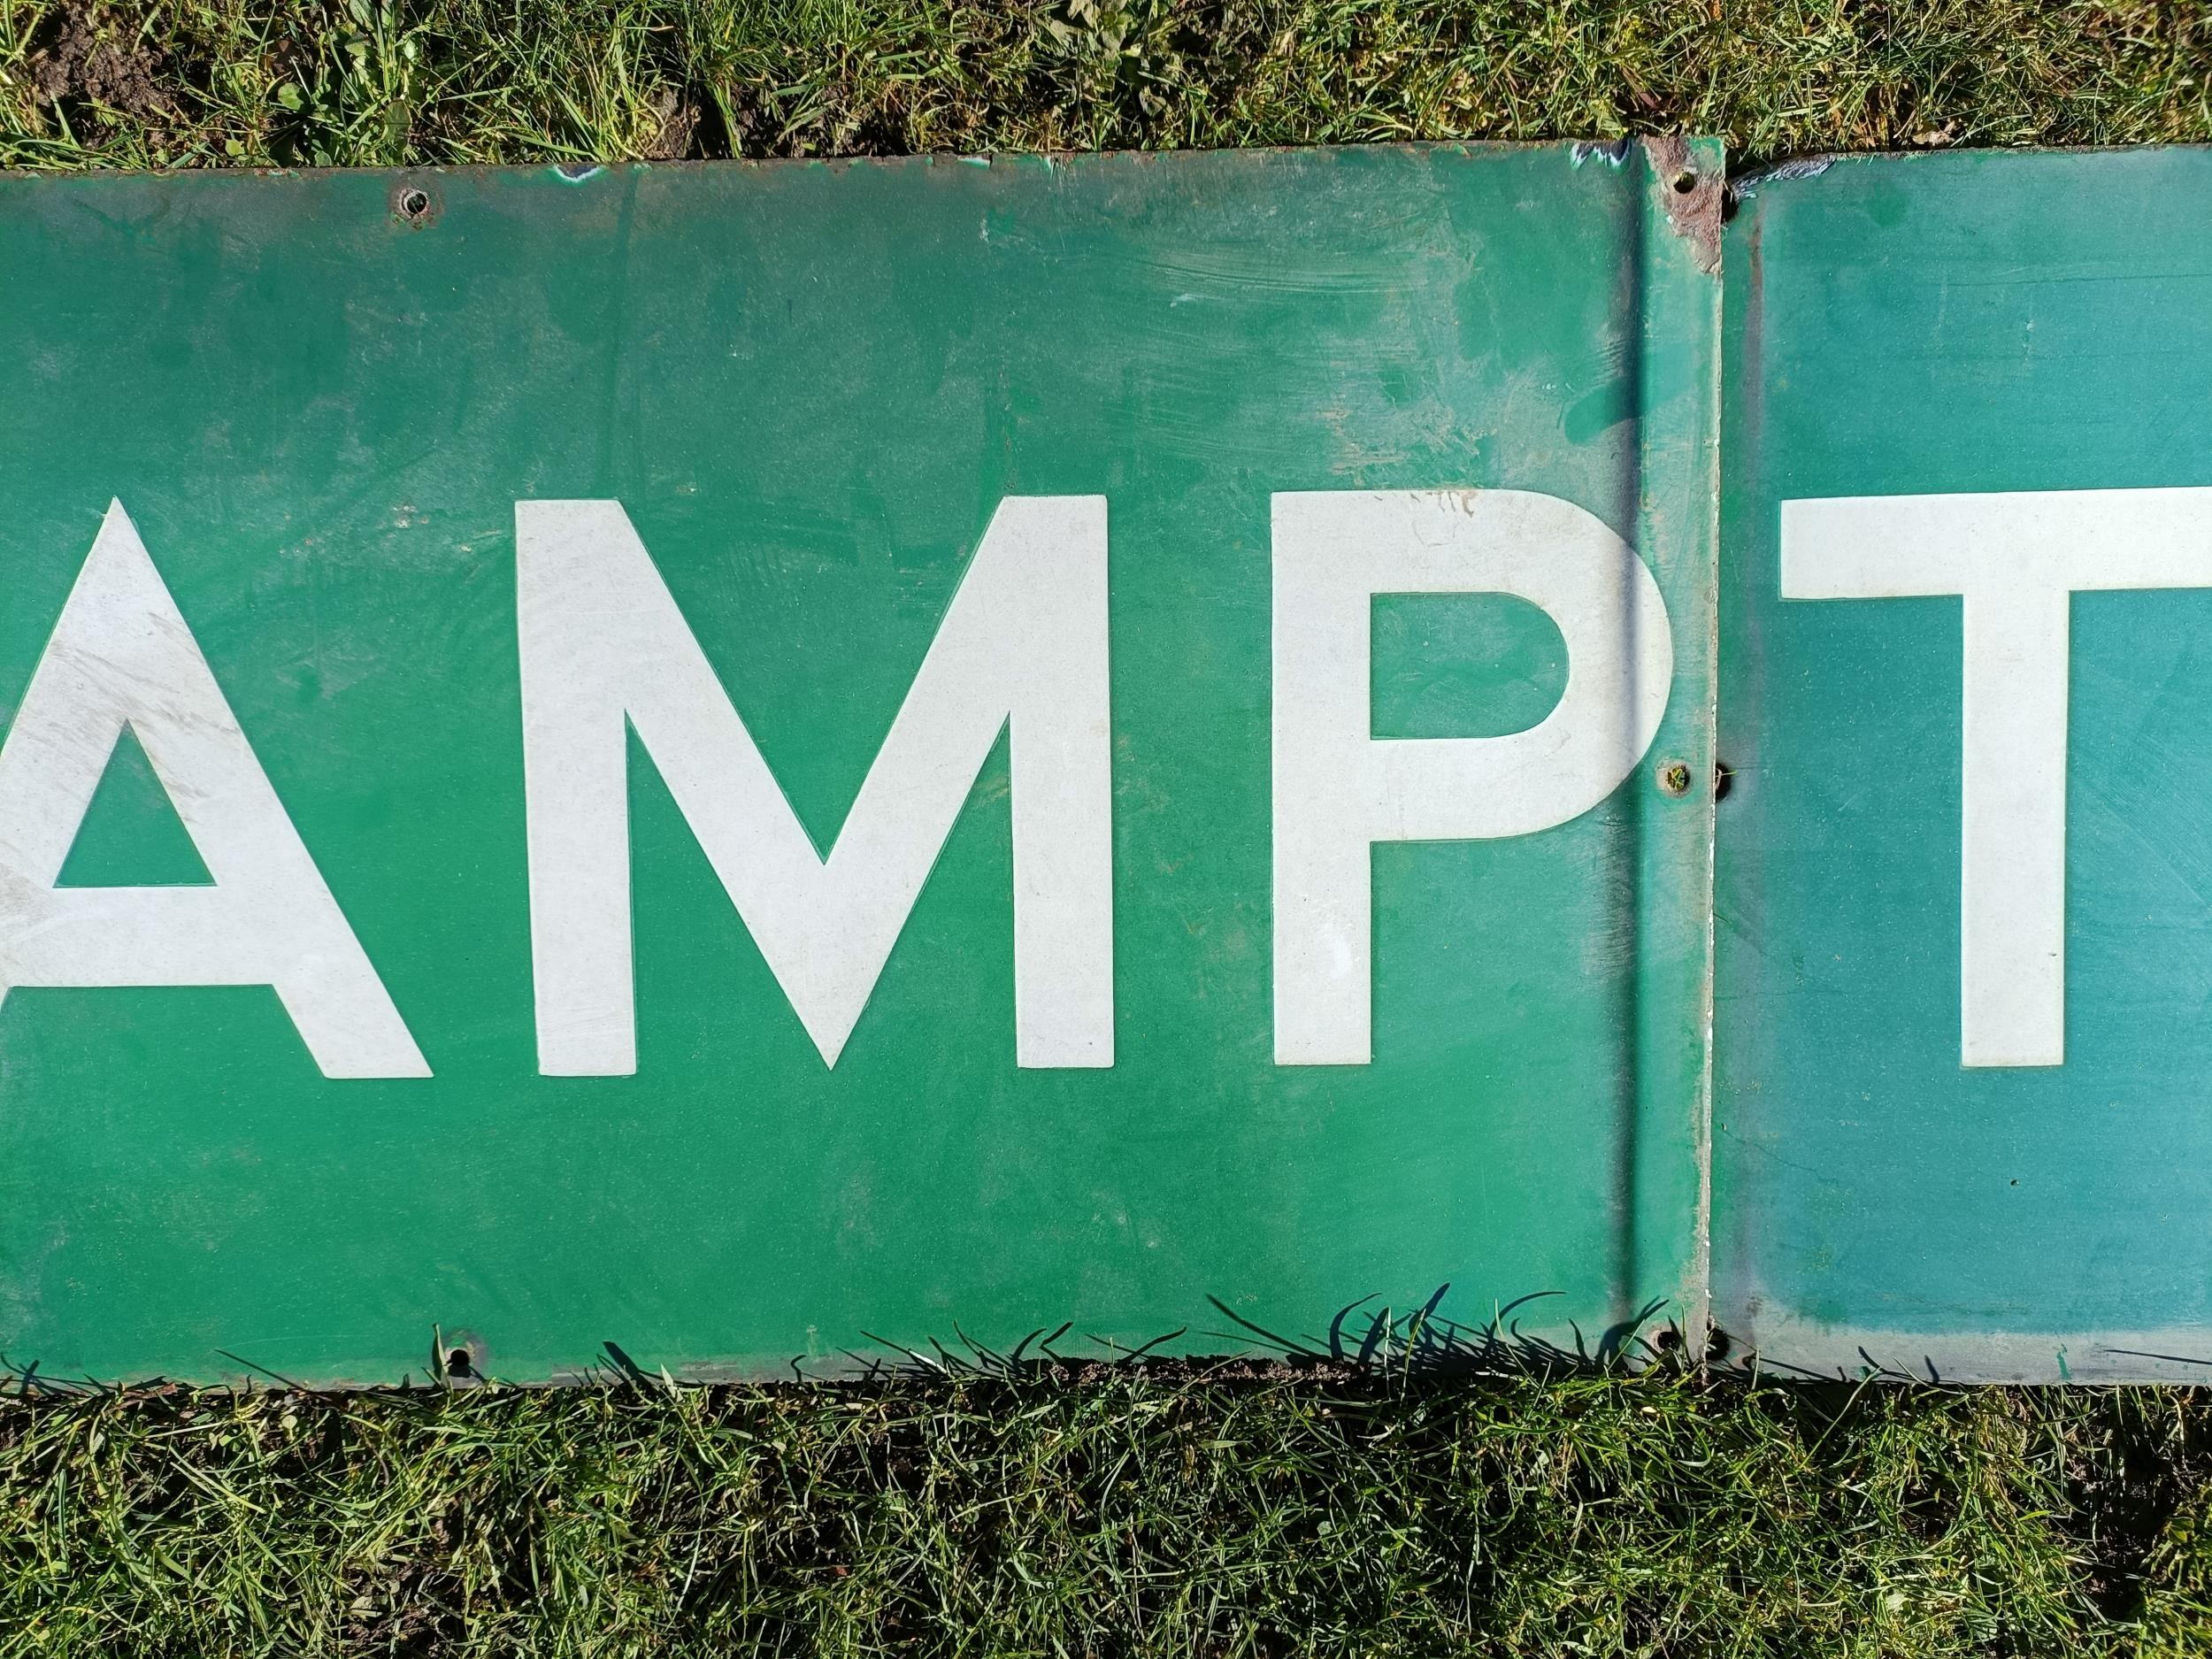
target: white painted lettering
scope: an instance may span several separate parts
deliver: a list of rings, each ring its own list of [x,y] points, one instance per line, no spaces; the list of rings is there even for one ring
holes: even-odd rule
[[[271,985],[323,1073],[333,1078],[429,1076],[429,1069],[262,770],[188,626],[119,502],[111,504],[39,662],[0,755],[0,996],[13,987]],[[62,888],[55,885],[100,780],[127,726],[136,736],[212,880],[212,886]]]
[[[1109,1067],[1114,1059],[1106,503],[1102,497],[1010,497],[999,506],[826,860],[818,855],[618,502],[529,500],[517,503],[518,574],[530,897],[540,1071],[548,1075],[628,1075],[635,1062],[626,726],[634,729],[825,1063],[834,1066],[998,733],[1010,727],[1016,1060],[1023,1067]]]
[[[1961,1002],[1962,1064],[1971,1067],[2060,1065],[2064,1061],[2065,824],[2070,596],[2079,591],[2212,587],[2212,488],[1936,495],[1790,500],[1781,503],[1781,591],[1787,599],[1842,599],[1960,595],[1963,599],[1963,662]]]
[[[1505,490],[1293,493],[1273,496],[1273,837],[1275,1054],[1280,1064],[1366,1064],[1371,1053],[1371,846],[1379,841],[1493,839],[1531,833],[1571,820],[1601,802],[1633,770],[1656,733],[1668,700],[1674,658],[1668,618],[1655,579],[1633,550],[1589,511],[1546,494]],[[1559,627],[1568,650],[1568,680],[1559,703],[1534,727],[1505,736],[1436,740],[1375,740],[1370,707],[1371,600],[1385,593],[1508,594],[1540,606]]]

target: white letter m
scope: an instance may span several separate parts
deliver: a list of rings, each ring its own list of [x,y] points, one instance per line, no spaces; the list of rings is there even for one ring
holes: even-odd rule
[[[624,1075],[635,1071],[626,724],[636,733],[824,1061],[834,1065],[1000,731],[1010,729],[1016,1060],[1021,1067],[1106,1067],[1113,1064],[1110,757],[1104,497],[1008,497],[997,510],[827,858],[818,856],[618,502],[518,502],[518,593],[532,938],[540,1070],[547,1075]]]

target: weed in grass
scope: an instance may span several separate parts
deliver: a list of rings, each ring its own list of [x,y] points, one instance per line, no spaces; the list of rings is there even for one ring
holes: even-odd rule
[[[2101,143],[2212,138],[2212,10],[2197,0],[1058,0],[1044,4],[977,4],[940,0],[0,0],[0,164],[20,167],[368,165],[1525,138],[1686,129],[1723,134],[1740,160],[1825,150],[1960,144]]]
[[[2212,1583],[2207,1502],[2212,1410],[2190,1392],[1757,1386],[1671,1371],[1448,1379],[1146,1365],[795,1388],[614,1386],[332,1396],[161,1389],[0,1405],[0,1653],[999,1654],[2091,1654],[2202,1642]]]

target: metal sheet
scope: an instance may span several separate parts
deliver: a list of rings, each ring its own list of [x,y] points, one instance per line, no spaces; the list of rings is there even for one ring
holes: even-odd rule
[[[1735,777],[1721,804],[1714,1245],[1717,1319],[1772,1364],[1980,1379],[2200,1378],[2212,1357],[2212,153],[2175,150],[2119,154],[1956,155],[1849,160],[1753,182],[1730,234],[1722,757]]]
[[[1356,1346],[1393,1329],[1471,1340],[1494,1320],[1594,1348],[1632,1324],[1701,1315],[1717,347],[1714,145],[1683,150],[1432,149],[1043,161],[0,181],[0,715],[8,994],[0,1007],[0,1352],[51,1375],[395,1379],[458,1345],[495,1376],[546,1379],[625,1353],[682,1373],[822,1367],[964,1336],[1002,1348],[1073,1320],[1064,1346]],[[1372,903],[1371,954],[1347,918],[1300,913],[1306,1023],[1286,1033],[1271,863],[1304,847]],[[1491,737],[1542,725],[1561,699],[1580,710],[1573,744],[1379,760],[1373,739]],[[1615,538],[1632,541],[1668,618],[1666,666]],[[1460,764],[1486,787],[1423,792],[1423,767]],[[1322,809],[1372,833],[1348,865]],[[866,846],[817,879],[850,811]],[[1555,608],[1432,588],[1552,592]],[[896,933],[879,977],[862,934]]]

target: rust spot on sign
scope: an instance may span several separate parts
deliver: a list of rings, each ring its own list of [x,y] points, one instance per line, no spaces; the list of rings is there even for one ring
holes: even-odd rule
[[[1686,141],[1678,134],[1648,136],[1642,141],[1651,165],[1657,191],[1672,230],[1689,242],[1699,270],[1717,276],[1721,268],[1721,240],[1726,183],[1721,170],[1699,167]]]

